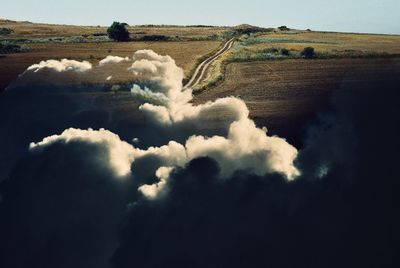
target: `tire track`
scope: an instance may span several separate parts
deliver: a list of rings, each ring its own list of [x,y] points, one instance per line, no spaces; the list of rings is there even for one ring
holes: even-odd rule
[[[227,51],[232,47],[235,40],[235,38],[231,38],[233,39],[228,40],[220,50],[214,55],[208,58],[199,64],[200,65],[196,68],[195,72],[189,81],[183,88],[184,90],[190,88],[192,88],[196,86],[203,80],[207,70],[211,63],[213,63],[216,59]]]

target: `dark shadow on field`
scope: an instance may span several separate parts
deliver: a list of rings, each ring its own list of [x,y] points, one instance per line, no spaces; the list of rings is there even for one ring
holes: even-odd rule
[[[66,128],[95,129],[104,128],[119,135],[121,139],[140,148],[146,148],[150,146],[159,146],[164,145],[173,140],[184,144],[188,137],[195,134],[209,136],[226,134],[228,125],[225,118],[202,117],[196,123],[191,120],[168,127],[156,123],[153,118],[138,109],[141,103],[134,98],[130,93],[125,91],[114,93],[100,86],[79,85],[81,86],[49,86],[37,88],[31,87],[9,90],[0,95],[0,146],[1,150],[0,161],[0,181],[4,179],[17,159],[25,155],[31,142],[37,142],[50,135],[61,134]],[[139,142],[133,140],[137,138]]]
[[[346,69],[345,65],[342,67],[344,71],[342,76],[327,88],[322,88],[317,85],[310,85],[305,91],[315,92],[314,96],[309,96],[303,101],[303,97],[299,97],[297,102],[296,97],[288,104],[294,107],[289,113],[283,112],[281,115],[277,113],[271,116],[253,118],[258,126],[266,125],[271,135],[277,135],[285,138],[297,148],[304,148],[303,136],[309,130],[309,125],[313,123],[318,114],[324,114],[332,109],[332,97],[336,92],[350,90],[355,92],[360,91],[371,91],[375,90],[382,94],[386,94],[385,90],[396,88],[400,87],[400,60],[389,60],[385,62],[384,69],[379,66],[374,67],[373,62],[367,68],[361,62],[359,66],[353,66]],[[371,106],[371,113],[375,112],[373,106]]]
[[[355,87],[350,83],[344,83],[342,89],[333,94],[329,112],[309,126],[304,150],[300,151],[298,162],[302,175],[293,182],[288,182],[278,174],[259,176],[239,171],[227,180],[219,180],[219,166],[212,158],[196,158],[184,168],[176,169],[168,182],[168,194],[157,200],[140,200],[131,207],[120,232],[120,245],[112,259],[113,267],[233,267],[237,268],[252,267],[377,267],[398,267],[400,262],[398,254],[400,234],[399,230],[400,182],[398,178],[398,168],[400,141],[397,132],[400,111],[398,86],[390,80],[379,84],[366,84]]]
[[[304,146],[302,138],[310,122],[314,119],[316,114],[326,112],[329,108],[332,94],[341,89],[358,89],[363,90],[367,87],[382,91],[380,86],[385,83],[400,87],[400,58],[391,59],[343,59],[321,60],[299,60],[265,61],[234,63],[228,65],[224,83],[216,87],[203,91],[195,96],[195,102],[199,103],[218,98],[229,96],[238,96],[245,101],[250,111],[250,116],[259,127],[267,126],[269,134],[286,138],[289,142],[299,149]]]

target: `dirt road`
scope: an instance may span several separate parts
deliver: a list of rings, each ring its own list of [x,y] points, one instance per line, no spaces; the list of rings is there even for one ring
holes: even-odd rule
[[[185,86],[184,84],[184,89],[192,88],[199,84],[204,78],[207,70],[211,63],[213,62],[220,56],[231,48],[235,40],[235,38],[231,38],[233,39],[228,40],[220,50],[215,54],[205,60],[199,64],[200,65],[196,68],[195,72],[191,78]]]

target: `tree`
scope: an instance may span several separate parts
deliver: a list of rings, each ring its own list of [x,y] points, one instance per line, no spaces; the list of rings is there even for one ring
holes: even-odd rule
[[[113,22],[112,24],[107,30],[108,37],[114,40],[119,41],[128,41],[129,39],[129,33],[127,29],[128,24],[124,23],[117,22]]]
[[[277,28],[281,31],[288,31],[291,29],[286,26],[281,26]]]
[[[248,34],[260,32],[268,32],[272,30],[260,27],[254,26],[247,24],[242,24],[234,27],[234,31],[239,34]]]
[[[305,47],[301,53],[301,55],[308,59],[316,57],[315,56],[315,51],[313,47]]]

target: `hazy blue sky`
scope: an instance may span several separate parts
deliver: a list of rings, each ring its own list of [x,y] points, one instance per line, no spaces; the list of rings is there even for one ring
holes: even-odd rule
[[[159,0],[116,0],[112,1],[98,0],[70,0],[66,1],[44,0],[27,0],[11,1],[1,0],[0,18],[41,22],[86,25],[109,25],[114,20],[126,22],[130,24],[195,24],[234,25],[246,23],[262,26],[276,26],[285,25],[296,28],[310,28],[316,30],[327,30],[357,32],[394,33],[400,34],[400,0],[284,0],[240,0],[236,1],[232,0],[184,0],[180,1],[176,0],[165,1]]]

